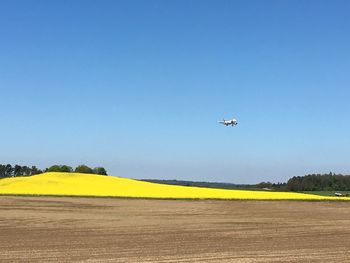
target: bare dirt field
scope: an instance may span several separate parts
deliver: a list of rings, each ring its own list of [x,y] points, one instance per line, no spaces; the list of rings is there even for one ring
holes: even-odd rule
[[[217,201],[159,200],[95,198],[43,197],[12,197],[0,196],[0,262],[7,262],[336,262],[350,262],[350,202],[307,202],[285,201]]]

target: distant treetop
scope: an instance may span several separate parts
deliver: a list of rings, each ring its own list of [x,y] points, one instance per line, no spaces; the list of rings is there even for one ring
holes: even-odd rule
[[[45,171],[50,172],[72,172],[73,170],[73,168],[69,166],[65,165],[54,165],[50,167]]]
[[[65,165],[54,165],[46,169],[45,171],[50,172],[65,172],[70,173],[74,171],[76,173],[85,173],[92,174],[107,175],[107,172],[105,168],[103,167],[90,168],[89,166],[83,164],[78,166],[74,169],[72,167]]]
[[[13,166],[10,164],[5,164],[7,165],[0,164],[0,178],[10,177],[23,176],[29,176],[42,173],[42,171],[35,166],[27,167],[29,166],[22,166],[17,164],[14,166]]]
[[[105,175],[107,175],[107,172],[105,168],[103,167],[97,167],[93,169],[94,174]]]
[[[85,165],[80,165],[76,167],[74,171],[74,172],[79,173],[87,173],[91,174],[94,173],[92,168],[89,167]]]
[[[92,169],[86,165],[83,164],[78,166],[74,169],[70,166],[64,165],[53,165],[48,168],[44,169],[44,171],[43,171],[39,169],[35,166],[27,167],[29,166],[22,166],[17,164],[13,166],[10,164],[5,164],[7,165],[0,164],[0,179],[3,178],[9,177],[24,176],[29,176],[42,173],[45,172],[59,172],[72,173],[73,171],[77,173],[86,173],[104,175],[108,175],[106,169],[103,167],[96,167]]]

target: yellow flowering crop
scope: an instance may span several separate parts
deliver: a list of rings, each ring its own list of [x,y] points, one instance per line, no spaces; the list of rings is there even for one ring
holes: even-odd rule
[[[345,198],[322,196],[317,195],[286,192],[253,191],[243,190],[230,190],[207,188],[179,186],[159,184],[117,177],[87,174],[71,173],[52,173],[54,172],[27,177],[4,178],[0,180],[0,194],[37,195],[58,195],[81,196],[102,196],[125,197],[152,198],[172,198],[217,199],[256,199],[267,200],[269,199],[282,200],[350,200],[350,198]]]

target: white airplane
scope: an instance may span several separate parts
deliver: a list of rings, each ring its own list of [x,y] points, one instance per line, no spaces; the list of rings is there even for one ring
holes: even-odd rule
[[[227,120],[223,119],[223,121],[220,121],[218,122],[226,126],[230,126],[228,125],[234,126],[238,124],[237,120],[235,119],[231,119]]]

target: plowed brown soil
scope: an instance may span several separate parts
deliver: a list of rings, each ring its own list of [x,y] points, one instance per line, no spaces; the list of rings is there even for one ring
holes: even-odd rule
[[[336,262],[350,262],[350,202],[307,202],[285,201],[206,201],[121,199],[104,198],[34,197],[11,197],[1,196],[0,201],[0,262],[7,262]]]

